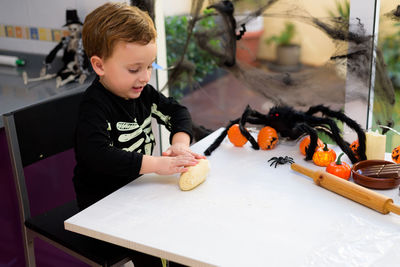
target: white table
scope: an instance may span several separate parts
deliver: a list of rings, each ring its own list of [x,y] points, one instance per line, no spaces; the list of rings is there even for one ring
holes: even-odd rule
[[[291,170],[289,165],[280,165],[276,168],[270,167],[267,160],[274,156],[291,156],[299,163],[313,169],[321,168],[304,161],[298,149],[298,144],[291,142],[282,142],[272,151],[254,151],[248,142],[243,148],[234,148],[226,138],[209,158],[211,169],[209,176],[203,184],[191,191],[183,192],[178,188],[178,175],[169,176],[145,175],[129,184],[64,222],[66,229],[149,254],[192,266],[388,266],[397,266],[400,261],[400,216],[393,214],[384,215],[315,185],[311,179]],[[219,134],[221,129],[191,147],[194,151],[202,153]],[[393,198],[395,203],[399,203],[398,189],[378,191]]]

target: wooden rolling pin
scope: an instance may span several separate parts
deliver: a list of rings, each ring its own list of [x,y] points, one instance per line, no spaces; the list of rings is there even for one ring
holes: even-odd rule
[[[324,188],[357,202],[377,211],[383,214],[387,214],[390,212],[400,215],[400,206],[395,205],[392,199],[388,197],[343,179],[331,174],[324,171],[315,171],[300,165],[293,163],[291,165],[291,169],[298,172],[303,174],[312,178],[316,184]]]

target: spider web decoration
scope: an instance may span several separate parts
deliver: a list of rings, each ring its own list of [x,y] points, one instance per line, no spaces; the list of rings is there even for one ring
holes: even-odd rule
[[[397,7],[389,12],[385,14],[384,13],[384,17],[385,17],[394,21],[400,22],[400,5],[397,5]]]
[[[377,58],[376,71],[377,73],[376,78],[377,80],[375,84],[375,94],[374,109],[379,109],[380,111],[375,118],[374,117],[376,125],[383,125],[389,127],[394,127],[394,122],[392,119],[392,115],[394,111],[395,101],[395,90],[389,74],[384,59],[383,52],[378,46],[376,49]],[[396,23],[400,23],[400,5],[397,5],[397,7],[379,17],[381,22],[388,21],[392,21]],[[389,130],[386,128],[382,128],[383,134]]]
[[[187,29],[187,37],[182,48],[182,55],[178,58],[173,66],[169,67],[169,76],[167,84],[160,90],[162,91],[173,86],[180,78],[181,80],[183,76],[187,78],[188,84],[193,87],[193,81],[192,77],[194,73],[195,69],[195,65],[191,62],[186,59],[185,56],[193,34],[194,28],[196,24],[202,17],[200,12],[204,4],[204,0],[200,0],[196,1],[192,1],[190,14],[191,14]],[[200,87],[197,85],[196,83],[196,87]]]
[[[369,88],[372,57],[373,53],[373,38],[365,33],[364,24],[359,18],[349,21],[339,17],[332,17],[316,18],[301,6],[301,2],[296,2],[285,0],[269,0],[259,1],[255,9],[235,21],[235,16],[239,15],[234,8],[243,1],[210,1],[198,0],[192,2],[186,40],[181,55],[174,65],[170,67],[168,84],[164,88],[171,87],[178,80],[185,79],[192,88],[203,90],[202,86],[191,78],[196,68],[195,64],[190,62],[186,56],[190,39],[194,38],[199,49],[204,50],[215,58],[219,68],[229,73],[248,88],[256,92],[268,103],[266,107],[284,104],[305,110],[309,106],[329,102],[329,105],[335,108],[343,108],[345,101],[362,100],[367,106],[368,102],[368,93],[365,88]],[[236,50],[242,34],[248,24],[259,16],[267,18],[290,19],[314,27],[330,38],[335,45],[335,51],[321,68],[308,71],[285,73],[268,72],[264,69],[248,65],[236,60]],[[388,77],[380,50],[375,50],[377,56],[376,65],[376,77],[375,96],[381,98],[387,103],[384,108],[385,119],[380,124],[393,126],[391,116],[395,101],[393,85]],[[341,90],[328,90],[323,82],[317,83],[312,78],[323,74],[326,69],[337,69],[341,63],[345,73],[356,81],[354,86],[348,87],[345,92],[345,79],[343,81]],[[215,28],[209,29],[200,27],[200,22],[207,17],[211,17],[217,22]],[[209,13],[203,14],[203,7],[208,7]],[[217,45],[210,45],[211,40],[217,40]],[[225,112],[225,108],[219,106],[221,113]],[[394,10],[392,14],[398,14]],[[224,126],[224,122],[219,126]]]

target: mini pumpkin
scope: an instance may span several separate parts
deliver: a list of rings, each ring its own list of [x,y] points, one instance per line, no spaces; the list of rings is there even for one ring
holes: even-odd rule
[[[400,146],[397,147],[392,150],[392,155],[391,153],[392,159],[395,163],[400,163]]]
[[[310,137],[308,134],[307,136],[303,138],[299,145],[299,147],[301,154],[306,155],[306,150],[308,149],[310,142]],[[317,140],[317,144],[316,151],[319,147],[323,148],[324,146],[324,144],[321,139],[318,138]]]
[[[345,162],[341,161],[341,157],[345,154],[342,152],[339,156],[336,161],[331,162],[326,168],[326,172],[330,173],[346,180],[350,180],[349,179],[351,175],[351,167]]]
[[[336,157],[336,155],[335,151],[328,147],[326,143],[324,143],[324,148],[318,148],[315,152],[313,156],[313,161],[316,165],[324,167],[328,166],[331,162],[335,161]]]
[[[239,124],[233,124],[229,129],[227,133],[228,137],[228,138],[233,145],[239,147],[241,147],[246,144],[248,140],[247,140],[245,136],[242,135],[239,128]]]
[[[356,140],[350,145],[350,148],[354,154],[357,159],[359,159],[359,156],[357,150],[359,146],[359,142],[360,141]]]
[[[257,141],[261,149],[265,150],[269,150],[274,148],[277,143],[279,139],[277,133],[275,129],[269,126],[265,126],[259,131]]]

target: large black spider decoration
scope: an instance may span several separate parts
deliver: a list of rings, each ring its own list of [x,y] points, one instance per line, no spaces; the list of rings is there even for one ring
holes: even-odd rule
[[[290,106],[276,106],[270,109],[269,114],[263,114],[247,106],[241,117],[231,121],[217,139],[205,150],[204,155],[210,155],[221,143],[227,134],[228,129],[235,124],[239,124],[239,128],[241,132],[249,141],[254,149],[258,150],[259,146],[257,142],[244,127],[247,122],[255,125],[261,125],[273,127],[282,137],[292,140],[298,139],[301,135],[306,134],[310,135],[310,143],[309,147],[306,151],[306,156],[305,160],[311,160],[317,146],[318,135],[316,130],[326,133],[341,149],[349,158],[353,164],[366,158],[365,151],[366,147],[365,142],[366,139],[364,131],[359,124],[340,111],[335,111],[323,105],[312,106],[305,112],[295,110]],[[357,133],[358,137],[359,145],[357,153],[359,160],[350,148],[349,143],[344,140],[341,135],[341,131],[337,125],[334,119],[338,120],[346,124]],[[319,111],[324,116],[315,116]]]
[[[271,168],[275,163],[275,165],[274,167],[276,168],[278,164],[284,165],[282,164],[290,163],[290,164],[294,163],[294,162],[293,158],[286,156],[284,157],[273,157],[267,161],[269,162],[273,162],[270,165]]]

